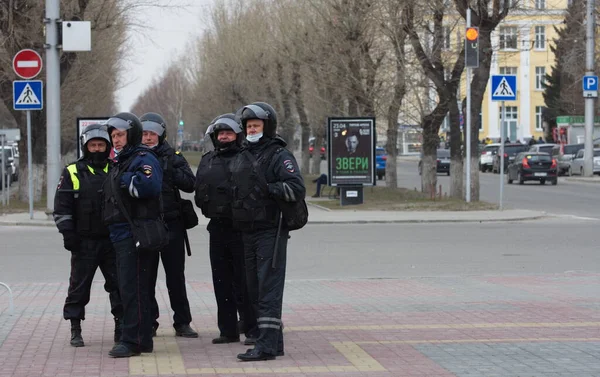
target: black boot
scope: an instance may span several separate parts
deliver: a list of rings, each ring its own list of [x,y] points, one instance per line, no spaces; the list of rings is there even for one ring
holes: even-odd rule
[[[114,334],[114,343],[118,343],[120,340],[122,334],[121,323],[119,319],[118,318],[114,318],[115,325]]]
[[[82,347],[84,346],[84,342],[81,333],[81,321],[79,320],[71,320],[71,336],[70,345],[74,347]]]

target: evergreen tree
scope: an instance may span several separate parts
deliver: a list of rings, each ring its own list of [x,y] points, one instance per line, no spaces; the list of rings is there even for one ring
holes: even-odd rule
[[[569,6],[563,23],[564,27],[555,27],[558,36],[553,41],[550,48],[554,55],[555,61],[550,74],[545,76],[546,86],[543,95],[546,107],[544,109],[542,116],[549,126],[547,130],[546,139],[552,140],[552,131],[556,126],[556,118],[561,115],[582,115],[584,110],[584,102],[581,96],[581,79],[585,72],[585,12],[586,4],[585,0],[573,0]]]

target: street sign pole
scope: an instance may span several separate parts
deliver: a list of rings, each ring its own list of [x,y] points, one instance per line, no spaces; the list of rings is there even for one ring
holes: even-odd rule
[[[466,76],[466,123],[464,128],[464,132],[466,133],[466,200],[467,203],[471,201],[471,72],[472,68],[467,67]],[[471,26],[471,12],[469,7],[466,12],[466,26],[469,27]]]
[[[45,0],[46,46],[46,71],[47,75],[46,84],[47,110],[46,109],[47,127],[47,178],[46,182],[47,188],[47,214],[52,213],[54,208],[54,200],[55,192],[61,172],[60,160],[61,154],[60,141],[60,105],[61,101],[60,94],[60,58],[58,42],[58,21],[60,18],[60,0]]]
[[[27,145],[28,167],[28,185],[29,207],[29,213],[30,219],[33,219],[33,182],[32,159],[32,148],[31,125],[31,111],[28,110],[26,113],[27,121]]]
[[[0,147],[2,150],[2,164],[1,168],[2,180],[2,201],[3,205],[7,206],[6,193],[7,180],[6,173],[6,163],[5,159],[8,154],[4,152],[5,140],[6,136],[4,134],[0,134],[1,144],[0,142]]]
[[[584,151],[584,176],[593,177],[593,142],[594,120],[594,109],[595,99],[592,95],[585,98],[585,128]],[[594,64],[595,42],[594,36],[595,18],[595,0],[587,0],[586,18],[587,22],[586,29],[586,75],[590,76],[594,75]]]
[[[503,208],[503,199],[504,177],[504,141],[506,136],[505,121],[506,117],[505,110],[505,101],[501,101],[501,129],[500,134],[501,132],[501,142],[499,155],[500,157],[500,178],[499,201],[499,209],[502,210]]]

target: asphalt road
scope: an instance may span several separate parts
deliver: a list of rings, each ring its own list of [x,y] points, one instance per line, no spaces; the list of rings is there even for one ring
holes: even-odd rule
[[[551,219],[513,223],[484,223],[321,225],[309,225],[293,234],[288,247],[288,279],[400,278],[410,276],[451,276],[503,274],[560,273],[573,270],[600,271],[600,260],[596,235],[600,222],[592,220],[580,220],[568,218]],[[63,249],[61,236],[52,227],[0,227],[0,280],[10,284],[18,282],[63,282],[68,278],[70,253]],[[194,255],[187,259],[187,276],[189,280],[211,281],[208,254],[208,234],[205,229],[195,228],[190,235]],[[98,271],[96,278],[101,279]],[[160,279],[165,279],[161,272]]]
[[[543,186],[535,182],[527,182],[523,185],[513,184],[509,186],[504,178],[504,208],[527,209],[545,211],[549,213],[570,216],[590,217],[600,219],[600,184],[592,183],[571,182],[561,177],[557,186],[553,186],[548,183]],[[491,173],[480,173],[480,199],[492,203],[499,203],[500,181],[500,175]],[[421,187],[420,178],[417,171],[417,161],[399,160],[398,172],[399,186],[412,189]],[[450,192],[450,177],[438,173],[438,185],[442,185],[443,192]]]

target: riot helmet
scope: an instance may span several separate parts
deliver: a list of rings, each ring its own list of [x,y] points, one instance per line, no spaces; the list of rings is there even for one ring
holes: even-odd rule
[[[263,134],[268,137],[276,137],[277,119],[277,114],[272,106],[264,102],[255,102],[251,104],[243,107],[241,114],[241,122],[245,133],[247,134],[246,129],[246,121],[253,119],[260,119],[264,121],[264,127]]]
[[[143,128],[139,118],[135,114],[127,112],[121,112],[108,119],[107,124],[109,136],[111,135],[113,130],[115,129],[127,131],[127,145],[124,149],[138,146],[142,140]]]
[[[107,129],[107,125],[97,124],[91,124],[85,128],[80,137],[80,143],[83,150],[83,157],[92,163],[93,166],[101,167],[106,164],[110,154],[111,141]],[[104,152],[90,152],[87,145],[89,141],[90,141],[95,139],[105,141],[106,147]]]
[[[159,138],[158,145],[162,144],[166,138],[167,134],[166,129],[166,123],[163,117],[157,113],[150,112],[142,115],[140,118],[141,124],[142,122],[143,131],[149,131],[153,132],[157,134]]]
[[[228,113],[219,116],[213,120],[212,125],[212,136],[211,138],[215,147],[215,148],[223,150],[231,147],[235,145],[240,146],[244,138],[241,126],[236,120],[236,115],[232,113]],[[229,131],[233,131],[236,135],[236,139],[233,141],[224,143],[218,140],[218,133],[225,130]]]

